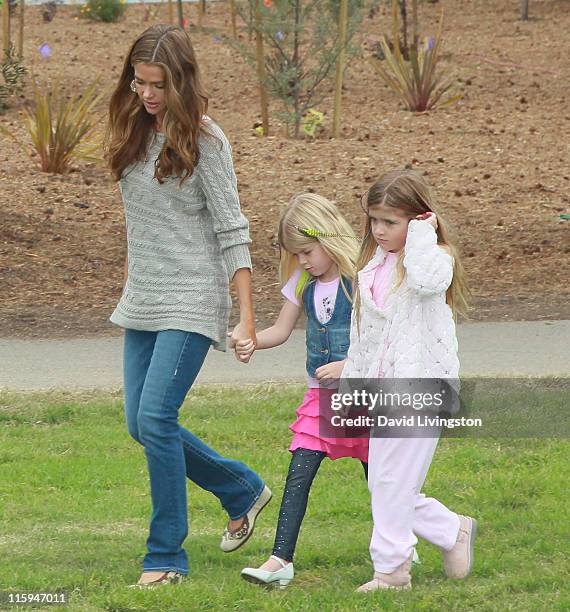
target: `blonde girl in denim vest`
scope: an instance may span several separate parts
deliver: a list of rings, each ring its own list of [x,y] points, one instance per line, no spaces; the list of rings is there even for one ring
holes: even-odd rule
[[[279,225],[279,242],[281,249],[280,278],[283,285],[282,292],[286,300],[274,325],[258,333],[256,350],[278,346],[288,339],[302,311],[307,315],[307,330],[306,334],[308,389],[297,412],[297,419],[290,427],[294,435],[289,449],[292,455],[280,510],[272,556],[258,568],[246,568],[241,572],[244,579],[254,583],[286,587],[294,577],[293,557],[312,482],[324,458],[352,457],[360,460],[366,474],[368,454],[368,438],[325,437],[319,422],[320,410],[330,399],[342,370],[348,349],[352,303],[352,283],[359,244],[350,226],[335,205],[319,195],[307,193],[295,196],[283,213]],[[247,359],[253,352],[253,341],[239,341],[236,348],[241,359]]]

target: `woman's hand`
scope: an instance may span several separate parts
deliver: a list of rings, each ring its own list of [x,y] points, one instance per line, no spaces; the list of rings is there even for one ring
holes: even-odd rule
[[[436,214],[430,211],[429,211],[417,216],[416,215],[416,220],[426,220],[437,230],[438,225],[437,218]]]
[[[236,290],[238,296],[240,312],[240,323],[234,329],[230,335],[230,348],[235,349],[238,341],[251,339],[256,347],[257,341],[254,322],[254,315],[252,299],[252,291],[251,270],[248,268],[239,268],[234,275],[233,280]],[[242,359],[236,351],[235,355],[238,360],[247,363],[250,358]]]

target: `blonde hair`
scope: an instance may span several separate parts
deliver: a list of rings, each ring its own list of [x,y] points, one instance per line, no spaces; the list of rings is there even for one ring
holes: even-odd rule
[[[359,241],[350,225],[344,218],[337,207],[324,197],[309,192],[294,195],[283,212],[279,221],[278,240],[281,250],[279,277],[282,286],[286,283],[298,267],[295,254],[313,246],[317,241],[338,268],[342,287],[348,299],[353,301],[342,277],[350,279],[354,277]],[[301,301],[304,290],[313,279],[307,272],[301,278],[296,291],[297,296]],[[299,230],[316,230],[317,235],[309,236]]]
[[[122,72],[110,102],[106,154],[114,179],[119,181],[123,172],[132,163],[144,159],[155,119],[145,109],[139,97],[131,91],[130,86],[133,79],[135,65],[141,63],[159,67],[164,71],[166,111],[164,118],[165,143],[156,162],[155,176],[161,184],[167,176],[179,176],[181,183],[192,174],[199,161],[199,138],[202,133],[209,133],[203,118],[207,113],[208,99],[204,90],[197,61],[189,35],[183,29],[169,25],[154,25],[143,32],[132,45],[125,60]]]
[[[446,247],[453,259],[454,265],[452,282],[446,292],[446,301],[452,310],[454,317],[461,316],[467,318],[469,290],[466,283],[465,274],[457,249],[452,240],[446,223],[437,210],[436,200],[429,186],[421,174],[414,170],[393,170],[385,174],[372,185],[362,199],[362,206],[367,215],[369,209],[384,205],[398,210],[411,220],[427,211],[436,213],[438,226],[436,232],[438,245]],[[357,261],[354,285],[354,300],[355,320],[359,323],[361,301],[357,275],[373,257],[378,246],[372,234],[370,215],[367,217],[365,234]],[[404,253],[402,249],[397,264],[397,281],[393,289],[394,292],[403,282],[405,275],[403,263]]]

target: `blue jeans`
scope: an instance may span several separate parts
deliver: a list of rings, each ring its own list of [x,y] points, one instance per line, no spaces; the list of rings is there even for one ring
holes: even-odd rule
[[[264,483],[259,476],[243,463],[222,457],[193,434],[178,424],[178,412],[203,363],[211,343],[210,339],[200,334],[175,330],[152,332],[126,329],[124,344],[124,385],[126,421],[130,435],[144,447],[148,465],[153,510],[143,567],[144,571],[158,570],[188,573],[188,558],[182,546],[188,532],[186,477],[204,489],[215,494],[232,520],[244,516],[252,507],[264,488]]]

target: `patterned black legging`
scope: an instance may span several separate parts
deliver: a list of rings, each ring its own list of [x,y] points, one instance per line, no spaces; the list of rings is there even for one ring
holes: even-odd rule
[[[280,509],[274,545],[272,554],[286,561],[292,561],[302,521],[306,511],[310,489],[322,461],[327,455],[323,452],[299,448],[293,451]],[[367,479],[368,467],[367,462],[361,462]]]

